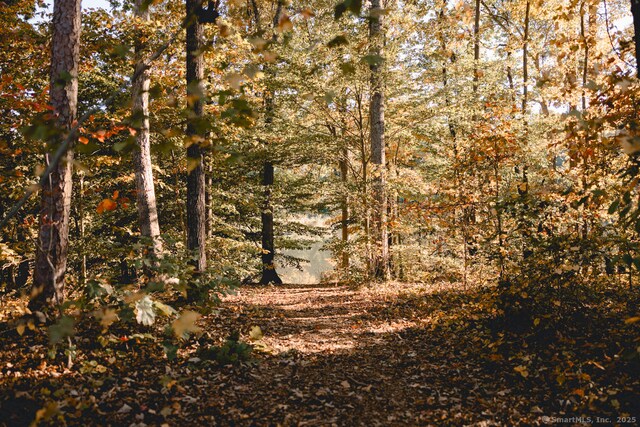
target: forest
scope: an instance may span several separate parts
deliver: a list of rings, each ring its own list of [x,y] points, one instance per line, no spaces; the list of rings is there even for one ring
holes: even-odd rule
[[[145,426],[441,426],[639,425],[640,417],[640,0],[84,0],[0,0],[0,426],[74,425]]]

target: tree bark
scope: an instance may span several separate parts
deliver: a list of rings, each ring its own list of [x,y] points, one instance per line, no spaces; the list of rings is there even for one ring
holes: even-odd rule
[[[64,298],[64,277],[66,269],[68,249],[68,239],[72,190],[72,173],[73,151],[69,149],[49,176],[41,192],[41,206],[39,218],[40,223],[32,295],[30,306],[35,309],[40,309],[53,304],[60,304]],[[54,143],[60,143],[64,134],[70,132],[76,119],[77,111],[78,76],[81,23],[81,0],[54,0],[50,84],[50,98],[58,131]],[[53,155],[53,150],[45,154],[45,161],[48,165]]]
[[[274,183],[274,166],[271,160],[266,160],[263,166],[263,177],[262,182],[264,189],[264,202],[261,216],[262,234],[262,274],[259,284],[266,284],[272,283],[279,284],[283,283],[277,272],[274,261],[275,254],[274,233],[273,209],[271,201],[272,187]],[[265,107],[265,129],[268,131],[273,121],[274,94],[266,90],[264,99]],[[275,30],[279,22],[280,16],[282,11],[283,3],[279,0],[277,3],[276,11],[273,19],[272,26],[274,33],[272,40],[276,41]],[[255,1],[253,1],[256,27],[260,31],[259,13]],[[275,70],[271,69],[269,71],[272,75],[275,75]]]
[[[137,131],[136,138],[138,149],[134,153],[134,162],[136,182],[137,206],[140,231],[142,236],[150,238],[152,242],[151,251],[152,258],[157,258],[162,250],[162,244],[160,238],[160,231],[152,169],[152,162],[150,148],[149,103],[150,71],[146,68],[137,75],[133,83],[132,98],[132,110],[133,124]],[[135,47],[136,59],[136,72],[144,67],[144,43],[140,40],[144,37],[141,30],[137,38]],[[143,24],[149,21],[149,13],[148,6],[144,0],[135,0],[135,15]]]
[[[348,161],[349,151],[345,141],[343,141],[343,146],[340,158],[339,165],[342,186],[341,213],[341,230],[342,252],[341,267],[344,271],[348,271],[349,267],[349,254],[347,246],[349,239],[348,223],[349,219],[348,200]]]
[[[374,197],[373,221],[374,229],[374,243],[373,276],[378,279],[388,280],[390,276],[387,219],[386,169],[386,156],[384,118],[384,84],[380,61],[375,60],[370,66],[370,85],[371,89],[370,104],[370,138],[372,158],[372,162],[376,168],[373,185]],[[383,41],[382,20],[380,15],[375,12],[381,8],[381,0],[372,0],[370,10],[372,14],[369,26],[369,35],[372,55],[381,56]]]
[[[196,252],[196,258],[195,265],[198,272],[206,269],[206,231],[205,182],[204,159],[200,141],[206,137],[202,131],[202,122],[204,102],[203,98],[204,90],[202,82],[204,75],[204,59],[201,51],[202,47],[203,27],[197,20],[198,10],[202,8],[200,0],[186,0],[187,23],[186,30],[186,67],[187,101],[191,116],[187,124],[187,135],[190,139],[187,154],[188,167],[187,180],[187,249]]]
[[[631,11],[633,16],[634,28],[635,53],[638,78],[640,78],[640,0],[631,0]]]
[[[475,5],[474,30],[474,66],[473,87],[473,91],[476,95],[478,88],[479,74],[478,65],[480,57],[480,0],[476,0]]]
[[[262,183],[264,187],[264,203],[261,217],[262,223],[262,275],[260,280],[260,284],[268,284],[270,283],[279,284],[283,283],[276,270],[274,262],[275,253],[274,236],[273,209],[271,205],[271,191],[274,181],[274,167],[272,163],[268,161],[264,163]]]
[[[528,98],[528,53],[529,31],[530,2],[527,0],[526,5],[524,26],[523,47],[523,87],[522,110],[523,116],[526,124],[526,118]]]
[[[79,181],[79,201],[78,205],[79,221],[79,236],[80,240],[81,262],[81,283],[85,285],[87,278],[87,259],[85,241],[85,220],[84,193],[85,189],[84,182],[84,172],[80,172]]]
[[[211,164],[209,164],[207,169],[206,180],[205,198],[206,210],[206,235],[209,239],[213,237],[213,210],[212,199],[213,177],[212,175],[213,171]]]

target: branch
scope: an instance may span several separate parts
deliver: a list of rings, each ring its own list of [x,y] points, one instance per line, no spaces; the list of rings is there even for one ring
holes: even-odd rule
[[[0,223],[0,229],[4,227],[17,213],[32,195],[40,188],[44,186],[49,176],[69,149],[76,136],[78,130],[89,117],[99,112],[102,108],[110,106],[119,94],[128,87],[145,71],[150,68],[151,64],[162,55],[163,52],[167,50],[169,46],[173,44],[193,16],[187,16],[178,29],[146,60],[136,69],[129,82],[121,85],[103,102],[92,107],[82,116],[76,122],[53,155],[48,166],[40,177],[38,186],[32,186],[28,187],[21,198],[13,206],[5,216]]]

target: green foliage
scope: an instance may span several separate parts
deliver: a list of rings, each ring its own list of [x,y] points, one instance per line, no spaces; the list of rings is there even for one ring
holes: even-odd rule
[[[223,345],[217,346],[211,346],[207,348],[203,348],[199,351],[198,355],[205,360],[209,360],[214,361],[221,365],[236,365],[252,361],[251,354],[253,350],[253,346],[244,342],[240,341],[240,335],[238,331],[234,331],[229,336]]]

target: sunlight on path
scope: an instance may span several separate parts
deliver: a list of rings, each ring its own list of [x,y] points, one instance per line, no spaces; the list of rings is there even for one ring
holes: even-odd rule
[[[265,334],[264,342],[277,353],[281,353],[293,350],[303,353],[328,353],[352,351],[358,346],[365,346],[378,340],[377,335],[401,332],[404,329],[417,326],[419,322],[400,319],[388,321],[370,316],[368,311],[374,307],[372,296],[361,292],[355,292],[344,286],[318,285],[288,285],[284,287],[244,288],[238,295],[227,298],[228,303],[245,305],[254,313],[253,318],[263,330]]]

